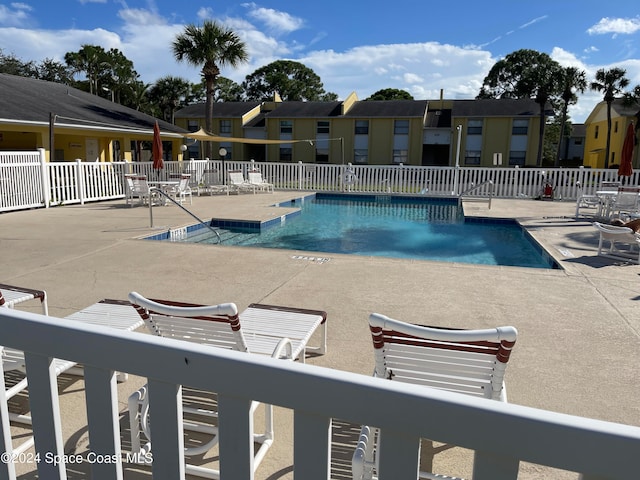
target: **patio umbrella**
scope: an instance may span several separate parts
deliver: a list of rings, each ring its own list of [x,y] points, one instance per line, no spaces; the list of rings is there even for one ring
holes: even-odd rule
[[[622,149],[621,156],[620,166],[618,170],[618,175],[630,177],[633,173],[632,162],[633,153],[635,141],[635,132],[633,123],[630,123],[627,129]]]
[[[159,170],[164,168],[163,160],[163,152],[162,141],[160,135],[160,131],[159,126],[156,120],[154,127],[153,143],[152,147],[153,165],[153,170]]]

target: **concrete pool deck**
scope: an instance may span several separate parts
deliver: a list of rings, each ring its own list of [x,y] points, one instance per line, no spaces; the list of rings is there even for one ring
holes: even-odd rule
[[[328,354],[308,360],[313,364],[370,375],[374,364],[366,317],[374,311],[413,323],[469,328],[514,325],[520,333],[506,376],[510,402],[575,415],[640,426],[640,308],[640,266],[596,256],[597,233],[588,219],[574,219],[575,203],[497,199],[489,210],[483,202],[465,204],[465,214],[518,219],[563,267],[562,271],[490,266],[211,245],[174,244],[138,240],[141,236],[193,223],[192,218],[174,206],[153,208],[155,228],[150,228],[148,208],[127,208],[122,200],[0,214],[0,244],[3,258],[0,282],[48,291],[50,314],[64,317],[103,298],[125,298],[133,289],[147,296],[203,303],[235,302],[241,310],[255,302],[325,310],[328,314]],[[272,204],[301,196],[300,191],[269,194],[194,197],[189,209],[202,219],[218,218],[264,220],[280,214]],[[292,479],[291,412],[276,408],[276,440],[256,474],[256,479]],[[74,377],[73,387],[61,391],[61,404],[67,451],[82,452],[87,446],[82,380]],[[460,449],[440,448],[435,455],[435,465],[443,473],[469,477],[469,455]],[[577,478],[576,474],[557,472],[525,463],[519,478]],[[125,418],[127,394],[141,383],[139,378],[120,385],[121,411]],[[335,478],[348,478],[347,448],[342,459],[336,457]],[[150,478],[146,470],[131,467],[125,470],[126,479]],[[85,478],[81,468],[76,478]]]

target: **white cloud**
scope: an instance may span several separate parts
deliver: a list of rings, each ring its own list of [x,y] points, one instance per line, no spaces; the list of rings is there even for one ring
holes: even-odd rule
[[[271,32],[277,35],[289,33],[298,30],[304,26],[304,20],[293,16],[285,12],[279,11],[269,8],[258,7],[255,3],[243,4],[243,6],[249,8],[248,16],[253,19],[263,23]]]
[[[131,26],[139,27],[142,26],[144,27],[154,25],[164,25],[168,22],[162,17],[156,13],[145,9],[123,9],[118,12],[118,17],[124,21],[127,29]]]
[[[618,34],[632,34],[640,30],[640,17],[630,18],[612,18],[604,17],[597,24],[589,28],[587,31],[590,35],[607,34],[614,34],[614,36]]]
[[[32,9],[29,5],[22,3],[11,3],[9,7],[0,3],[0,25],[5,26],[22,26],[31,21],[30,13]]]

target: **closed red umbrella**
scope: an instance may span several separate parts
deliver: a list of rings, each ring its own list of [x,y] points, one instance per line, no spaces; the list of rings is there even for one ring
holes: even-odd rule
[[[633,173],[632,162],[633,152],[635,144],[635,132],[633,123],[630,123],[625,136],[621,154],[621,159],[620,166],[618,170],[618,175],[630,177]]]
[[[164,165],[163,160],[163,152],[162,141],[160,135],[160,131],[159,126],[156,120],[154,127],[153,143],[152,147],[153,165],[153,169],[158,170],[163,169]]]

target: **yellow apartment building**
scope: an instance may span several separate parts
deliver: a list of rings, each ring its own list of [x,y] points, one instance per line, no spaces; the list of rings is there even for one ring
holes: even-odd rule
[[[607,139],[607,103],[603,101],[598,103],[585,122],[586,131],[584,155],[584,165],[593,168],[605,168],[606,145]],[[611,114],[611,126],[610,149],[608,167],[615,168],[619,167],[624,138],[629,124],[633,122],[637,129],[640,106],[636,104],[627,106],[622,99],[617,99],[612,103]],[[632,159],[633,168],[638,168],[640,164],[638,160],[638,148],[635,148]]]
[[[384,165],[404,164],[409,165],[452,166],[457,162],[462,166],[535,166],[538,146],[539,107],[532,99],[474,100],[418,100],[360,101],[353,92],[344,101],[324,102],[283,102],[277,97],[271,102],[223,102],[214,104],[213,134],[230,137],[233,141],[215,143],[213,151],[226,153],[224,159],[240,161],[252,159],[256,161]],[[187,107],[175,113],[176,126],[195,132],[204,126],[204,103]],[[279,144],[260,145],[239,143],[241,138],[279,140]],[[189,158],[201,158],[200,145],[196,142],[187,143]]]

